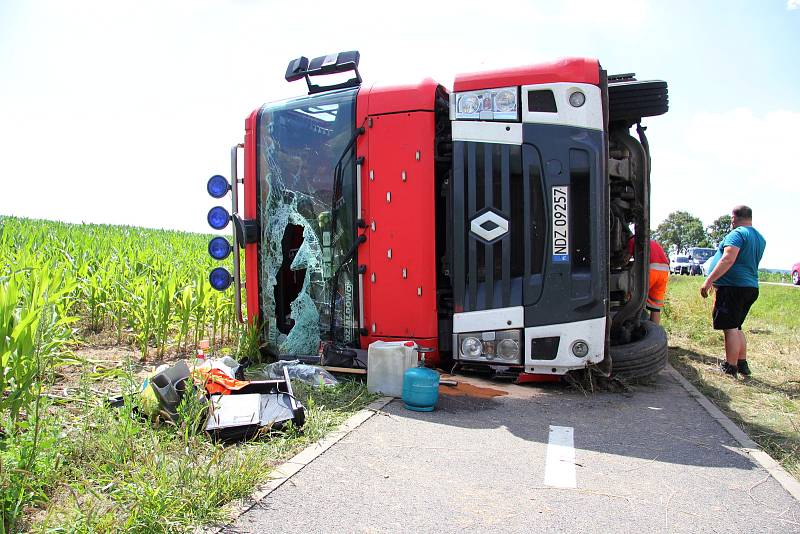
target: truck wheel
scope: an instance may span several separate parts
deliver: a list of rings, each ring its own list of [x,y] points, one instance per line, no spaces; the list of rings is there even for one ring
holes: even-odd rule
[[[609,99],[609,116],[611,121],[624,120],[631,120],[636,121],[643,117],[656,116],[666,113],[668,109],[668,94],[667,83],[659,80],[643,81],[629,79],[622,81],[616,81],[610,80],[608,89]]]
[[[626,379],[643,378],[653,375],[665,367],[667,360],[667,338],[665,330],[661,326],[649,321],[642,321],[641,324],[644,330],[644,334],[639,340],[629,343],[610,347],[610,351],[612,363],[612,376]]]
[[[792,274],[792,280],[793,284],[798,285],[800,285],[800,273],[797,271],[793,271]]]

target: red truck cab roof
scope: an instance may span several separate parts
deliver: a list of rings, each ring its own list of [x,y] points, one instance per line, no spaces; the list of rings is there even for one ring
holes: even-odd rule
[[[453,92],[477,90],[510,86],[538,84],[560,82],[599,84],[600,67],[598,60],[589,58],[564,58],[551,62],[534,65],[471,73],[457,75],[454,82]]]

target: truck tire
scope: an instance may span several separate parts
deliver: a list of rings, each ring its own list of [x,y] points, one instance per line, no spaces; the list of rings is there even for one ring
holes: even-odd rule
[[[647,377],[655,374],[665,367],[667,360],[667,338],[665,330],[660,326],[648,320],[641,323],[645,333],[639,340],[629,343],[610,347],[612,366],[611,374],[616,377],[626,379],[638,379]]]
[[[609,116],[611,121],[622,120],[628,120],[637,121],[643,117],[656,116],[668,112],[668,90],[666,82],[658,80],[643,81],[633,80],[610,81],[608,89],[609,95]]]

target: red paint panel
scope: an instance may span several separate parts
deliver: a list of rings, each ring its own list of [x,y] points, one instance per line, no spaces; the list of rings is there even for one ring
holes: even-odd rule
[[[366,194],[369,199],[368,226],[375,222],[375,230],[368,230],[369,256],[365,278],[365,321],[371,335],[404,338],[432,338],[437,337],[434,162],[433,155],[434,131],[434,116],[432,112],[408,112],[385,115],[371,115],[372,127],[366,128],[369,139],[369,160],[366,166],[367,184]],[[370,111],[375,109],[370,97]],[[371,171],[375,179],[368,179]]]
[[[564,58],[550,63],[491,71],[463,74],[456,76],[454,86],[455,92],[545,83],[563,82],[599,84],[599,63],[596,59],[584,58]]]
[[[357,155],[364,158],[361,177],[362,191],[362,217],[369,227],[374,219],[376,231],[367,230],[368,240],[358,248],[358,263],[367,267],[364,277],[364,328],[369,333],[361,338],[362,349],[377,340],[392,341],[411,338],[421,346],[438,349],[426,358],[431,366],[439,364],[436,298],[434,210],[433,113],[410,111],[433,108],[437,84],[429,79],[418,85],[386,88],[361,88],[357,98],[357,124],[366,126],[365,135],[360,136],[356,144]],[[407,260],[407,278],[403,280],[400,262]],[[386,203],[386,191],[394,189],[391,202]],[[406,170],[406,183],[402,182],[402,170]],[[423,287],[422,297],[417,295],[417,287]],[[370,281],[373,271],[377,276],[374,284]],[[392,259],[388,258],[387,249],[392,247]],[[420,150],[420,161],[416,160],[416,150]],[[376,179],[369,181],[370,169]],[[373,322],[377,332],[372,333]]]
[[[256,130],[259,109],[256,109],[245,121],[244,164],[244,219],[257,219],[257,160],[258,154]],[[255,324],[260,318],[259,307],[259,282],[258,259],[258,248],[260,243],[252,243],[245,246],[245,273],[247,318],[251,324]]]
[[[431,78],[427,78],[416,84],[381,87],[372,87],[365,92],[369,94],[370,115],[422,110],[433,111],[434,107],[436,91],[439,84]]]

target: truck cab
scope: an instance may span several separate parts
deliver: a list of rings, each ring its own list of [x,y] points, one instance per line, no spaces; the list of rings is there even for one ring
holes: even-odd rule
[[[596,59],[570,58],[543,64],[456,76],[452,90],[430,79],[396,87],[362,84],[356,51],[305,59],[289,62],[287,81],[306,80],[308,95],[260,106],[245,121],[245,141],[231,148],[234,275],[217,272],[218,287],[245,287],[247,320],[259,326],[265,351],[276,357],[316,355],[333,346],[339,352],[364,350],[374,341],[410,340],[435,351],[426,360],[433,366],[500,373],[560,375],[593,366],[606,373],[637,365],[637,358],[647,358],[646,372],[664,365],[666,339],[658,355],[636,352],[664,332],[641,318],[647,290],[650,154],[641,118],[667,112],[667,90],[665,81],[638,82],[632,74],[609,76]],[[352,73],[350,80],[327,87],[315,84],[319,76]],[[244,149],[244,178],[238,178],[238,151]],[[244,276],[238,271],[240,247],[244,252]],[[245,195],[241,214],[238,196],[241,183]],[[633,259],[625,248],[634,235]],[[615,350],[626,363],[614,366]]]

